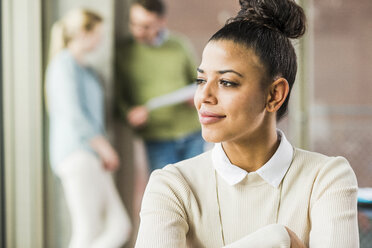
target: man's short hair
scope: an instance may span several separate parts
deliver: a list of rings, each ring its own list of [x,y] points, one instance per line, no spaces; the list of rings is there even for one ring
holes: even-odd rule
[[[164,16],[166,11],[165,5],[162,0],[135,0],[134,3],[134,4],[138,4],[147,10],[155,13],[159,16]]]

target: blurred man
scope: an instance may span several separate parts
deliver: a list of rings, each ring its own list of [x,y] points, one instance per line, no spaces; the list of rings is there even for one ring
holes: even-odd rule
[[[204,143],[200,131],[200,126],[197,114],[192,103],[192,96],[186,97],[181,103],[167,102],[167,99],[172,97],[172,93],[194,82],[196,77],[196,67],[190,50],[183,39],[169,33],[166,27],[165,12],[165,7],[161,0],[137,0],[132,5],[130,11],[130,29],[132,37],[119,44],[116,56],[116,71],[118,103],[121,114],[128,123],[144,139],[149,161],[150,171],[161,168],[167,164],[176,162],[200,154],[203,150]]]

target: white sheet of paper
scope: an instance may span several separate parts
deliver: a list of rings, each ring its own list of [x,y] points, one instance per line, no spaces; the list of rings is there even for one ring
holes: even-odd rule
[[[197,87],[194,83],[191,85],[187,86],[167,94],[153,98],[150,100],[145,104],[149,111],[162,107],[176,104],[181,103],[193,98],[194,95]]]

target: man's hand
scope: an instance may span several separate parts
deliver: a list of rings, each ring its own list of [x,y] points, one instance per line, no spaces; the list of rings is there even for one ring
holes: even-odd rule
[[[139,127],[142,126],[146,123],[148,119],[149,113],[146,107],[142,105],[141,106],[137,106],[130,109],[127,115],[128,122],[129,122],[131,126],[135,127]]]
[[[193,108],[195,108],[194,99],[195,98],[191,98],[187,100],[186,103],[187,105]]]

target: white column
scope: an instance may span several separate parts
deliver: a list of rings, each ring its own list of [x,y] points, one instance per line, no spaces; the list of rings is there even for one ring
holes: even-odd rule
[[[298,61],[298,67],[296,81],[292,90],[289,111],[289,127],[291,140],[295,146],[305,149],[310,149],[310,131],[309,127],[313,90],[313,48],[313,21],[312,0],[299,0],[296,2],[303,7],[307,18],[307,29],[305,35],[299,42],[295,40],[295,44]]]
[[[43,190],[42,131],[43,126],[42,95],[41,24],[41,0],[3,0],[2,18],[3,38],[3,90],[4,118],[4,143],[6,202],[6,217],[7,247],[19,248],[43,247]]]

